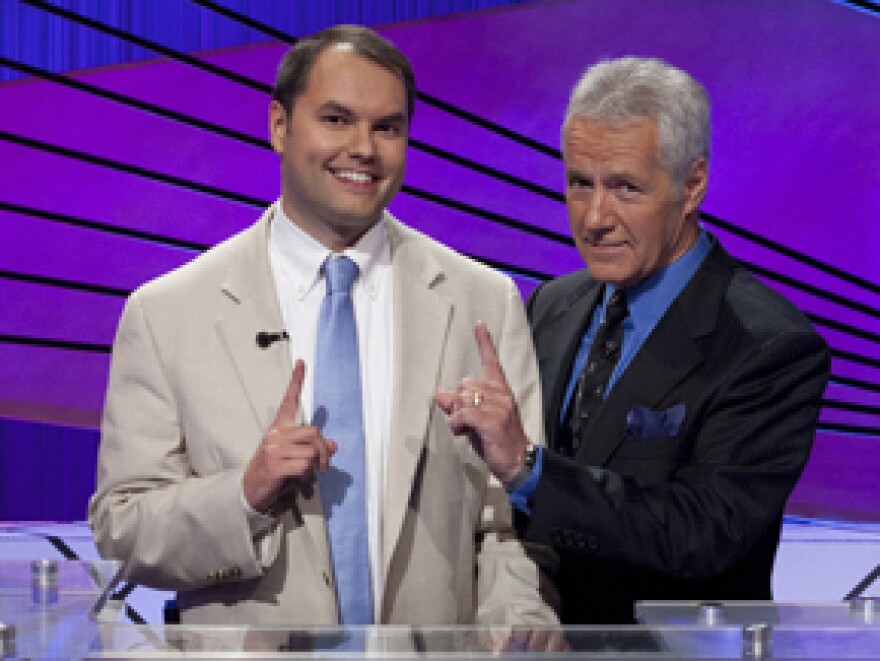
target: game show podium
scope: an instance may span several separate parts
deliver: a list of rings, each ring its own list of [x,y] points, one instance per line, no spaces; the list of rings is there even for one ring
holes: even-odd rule
[[[520,630],[460,627],[381,627],[284,629],[280,628],[220,627],[131,623],[118,593],[120,573],[117,562],[71,562],[38,560],[31,562],[0,562],[0,659],[275,659],[279,658],[362,659],[494,659],[505,657],[520,659],[679,659],[880,659],[880,602],[868,598],[847,603],[699,603],[663,602],[638,604],[637,615],[642,624],[628,627],[571,627],[553,630]],[[530,651],[529,642],[552,641],[551,651]]]

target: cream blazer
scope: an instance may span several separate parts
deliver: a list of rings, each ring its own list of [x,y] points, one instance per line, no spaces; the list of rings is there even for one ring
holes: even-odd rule
[[[115,340],[102,424],[96,491],[89,504],[89,518],[101,556],[123,560],[130,581],[177,592],[184,623],[283,625],[325,625],[339,622],[324,519],[317,486],[310,494],[294,493],[280,503],[267,540],[254,539],[240,499],[243,470],[273,419],[292,370],[285,341],[261,350],[254,341],[257,331],[282,328],[283,323],[268,258],[268,229],[275,210],[272,206],[257,223],[184,266],[139,288],[126,302]],[[383,573],[381,623],[418,624],[555,624],[555,593],[538,566],[553,571],[554,556],[543,547],[525,548],[513,532],[507,495],[465,438],[453,436],[432,398],[437,389],[455,389],[461,377],[481,375],[473,330],[476,321],[484,320],[493,335],[529,438],[543,442],[540,387],[535,356],[521,298],[509,278],[464,257],[389,217],[388,232],[392,254],[396,375],[383,521]]]

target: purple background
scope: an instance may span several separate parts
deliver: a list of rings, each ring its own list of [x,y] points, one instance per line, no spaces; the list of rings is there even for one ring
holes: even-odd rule
[[[880,221],[880,85],[875,71],[880,17],[824,0],[729,1],[568,0],[380,27],[412,59],[420,90],[555,148],[568,90],[585,67],[599,58],[631,54],[662,57],[688,70],[706,86],[713,101],[714,136],[709,192],[703,209],[721,219],[876,283],[871,292],[721,230],[716,232],[730,250],[742,258],[880,310]],[[109,358],[105,353],[0,343],[0,416],[10,420],[0,424],[0,518],[80,519],[92,485],[95,439]],[[278,196],[278,164],[273,152],[46,81],[24,80],[0,85],[0,127],[2,131],[265,201]],[[0,139],[0,201],[211,245],[254,221],[260,207]],[[0,208],[0,270],[128,290],[194,257],[195,251],[69,225]],[[266,135],[266,95],[183,64],[160,59],[80,72],[75,78],[261,138]],[[0,334],[109,345],[123,301],[119,294],[82,291],[0,277]],[[808,470],[790,503],[792,513],[876,521],[880,512],[880,491],[873,486],[880,469],[880,436],[820,432]],[[391,205],[404,221],[469,254],[551,274],[561,274],[581,266],[574,248],[403,193]],[[406,185],[567,235],[563,204],[410,147]],[[562,191],[562,166],[556,159],[420,102],[413,122],[413,138],[555,191]],[[876,336],[869,340],[819,326],[831,346],[873,358],[873,366],[835,358],[833,374],[880,384],[879,317],[769,281],[808,312],[851,324]],[[212,51],[204,59],[269,84],[284,46],[270,42]],[[826,399],[873,405],[871,414],[826,409],[821,420],[880,428],[879,392],[831,385]],[[537,283],[527,278],[516,278],[525,294]],[[14,419],[73,426],[77,429],[18,422]],[[47,491],[31,473],[58,487]],[[59,451],[46,451],[51,433]],[[30,494],[28,498],[10,499],[11,492]]]

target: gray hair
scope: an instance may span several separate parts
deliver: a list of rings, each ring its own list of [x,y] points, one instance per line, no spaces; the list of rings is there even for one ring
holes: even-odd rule
[[[661,163],[677,190],[681,191],[692,163],[700,157],[709,158],[710,128],[710,103],[705,89],[687,73],[659,59],[626,57],[618,59],[601,61],[587,69],[576,85],[571,95],[562,128],[563,140],[568,125],[575,116],[610,124],[619,125],[642,119],[652,119],[658,123]]]

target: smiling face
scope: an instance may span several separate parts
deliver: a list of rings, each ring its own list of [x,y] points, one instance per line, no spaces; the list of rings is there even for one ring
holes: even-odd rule
[[[657,123],[650,119],[640,119],[621,126],[614,126],[583,117],[573,117],[564,134],[564,158],[566,170],[566,199],[571,230],[577,248],[594,279],[623,288],[634,286],[678,259],[696,242],[698,235],[697,210],[704,194],[707,177],[707,162],[702,158],[693,162],[680,195],[661,163]]]
[[[395,73],[354,53],[346,44],[337,44],[321,53],[316,59],[303,92],[294,98],[290,114],[275,100],[270,107],[270,131],[272,146],[281,156],[282,204],[285,214],[305,232],[332,250],[339,251],[353,244],[378,221],[384,208],[399,190],[403,179],[408,128],[404,82]]]

